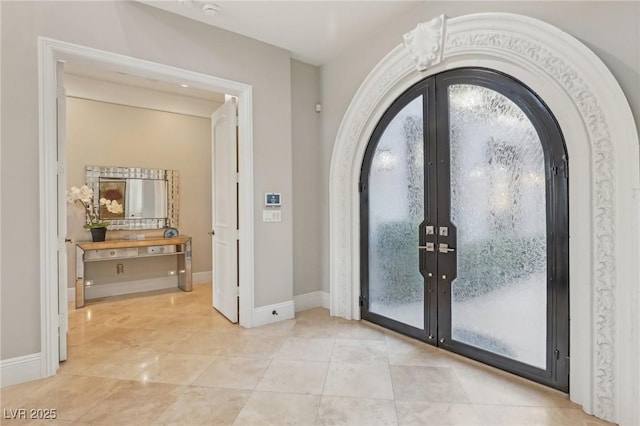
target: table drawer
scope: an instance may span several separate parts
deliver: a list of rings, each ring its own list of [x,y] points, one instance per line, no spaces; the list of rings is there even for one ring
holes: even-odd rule
[[[176,253],[176,245],[162,245],[160,246],[151,246],[144,248],[140,248],[140,255],[149,254],[147,255],[152,255],[167,254]]]
[[[116,249],[90,250],[85,251],[84,256],[84,260],[93,260],[113,258],[119,258],[138,257],[138,248],[118,248]]]

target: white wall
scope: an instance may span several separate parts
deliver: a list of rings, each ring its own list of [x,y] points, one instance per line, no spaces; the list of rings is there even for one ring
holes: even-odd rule
[[[291,81],[290,56],[287,51],[235,34],[179,17],[136,2],[109,2],[2,2],[1,46],[2,64],[2,150],[1,177],[2,229],[1,314],[0,359],[8,359],[40,352],[40,278],[38,128],[38,97],[37,36],[43,36],[135,57],[253,85],[255,222],[255,307],[292,300],[292,236]],[[261,220],[263,192],[280,191],[285,202],[282,208],[282,222],[263,224]]]
[[[2,118],[2,102],[0,102],[0,166],[2,163]],[[0,100],[2,97],[2,56],[0,52]],[[2,203],[2,199],[0,196],[0,237],[2,234]],[[2,254],[2,248],[3,244],[0,244],[0,287],[1,285],[1,279],[2,263],[3,259]],[[2,2],[0,2],[0,37],[2,33]],[[0,289],[0,306],[1,308],[2,295],[1,286]],[[2,188],[2,173],[0,173],[0,188]],[[1,331],[1,323],[0,325],[0,333]],[[0,355],[0,359],[2,358]],[[0,350],[1,353],[1,347]]]
[[[315,112],[315,106],[319,101],[319,67],[292,60],[291,66],[292,80],[292,122],[293,186],[294,197],[293,211],[294,219],[293,225],[294,295],[298,295],[318,291],[321,287],[321,274],[320,265],[322,233],[321,223],[323,211],[318,205],[321,195],[321,162],[320,127],[321,113]]]
[[[323,107],[321,127],[322,195],[315,206],[323,211],[322,224],[322,291],[329,291],[329,267],[328,230],[329,223],[328,196],[329,167],[336,135],[343,116],[353,96],[368,74],[382,58],[402,41],[402,35],[414,29],[417,24],[431,19],[442,14],[453,17],[474,13],[491,12],[505,12],[525,15],[545,21],[565,31],[582,41],[602,59],[618,80],[629,100],[637,124],[640,124],[640,3],[607,1],[597,2],[528,2],[485,2],[461,1],[457,2],[431,1],[417,6],[414,10],[399,18],[387,21],[379,31],[346,51],[338,57],[321,67],[321,96]]]

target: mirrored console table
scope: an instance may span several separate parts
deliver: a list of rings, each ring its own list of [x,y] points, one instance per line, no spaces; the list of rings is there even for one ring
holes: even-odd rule
[[[76,270],[75,303],[77,309],[85,306],[85,287],[86,283],[85,270],[86,263],[112,260],[140,258],[162,256],[177,256],[178,264],[178,287],[184,291],[188,292],[192,291],[191,244],[191,238],[185,236],[170,238],[160,238],[141,240],[116,240],[110,241],[77,243],[76,248]]]

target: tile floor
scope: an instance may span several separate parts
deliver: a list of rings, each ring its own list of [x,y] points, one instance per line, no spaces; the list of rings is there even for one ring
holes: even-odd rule
[[[197,285],[192,293],[169,292],[118,299],[106,299],[69,312],[69,356],[55,377],[1,389],[2,423],[41,424],[45,421],[13,421],[7,418],[18,409],[56,409],[57,419],[52,424],[153,425],[527,425],[602,425],[606,423],[584,413],[563,394],[462,358],[364,322],[347,321],[330,317],[327,310],[319,308],[297,313],[295,319],[249,330],[233,325],[210,307],[211,285]]]

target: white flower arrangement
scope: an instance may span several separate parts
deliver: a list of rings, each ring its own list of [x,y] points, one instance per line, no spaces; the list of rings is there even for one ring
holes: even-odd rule
[[[109,226],[109,222],[101,221],[97,212],[94,206],[93,199],[94,194],[93,190],[86,185],[81,186],[83,187],[72,187],[67,192],[67,203],[72,204],[78,202],[85,208],[85,223],[84,227],[89,229],[96,228],[105,228]],[[99,205],[104,205],[108,212],[118,214],[123,212],[123,205],[118,203],[116,200],[109,200],[105,198],[101,198],[99,201]]]

